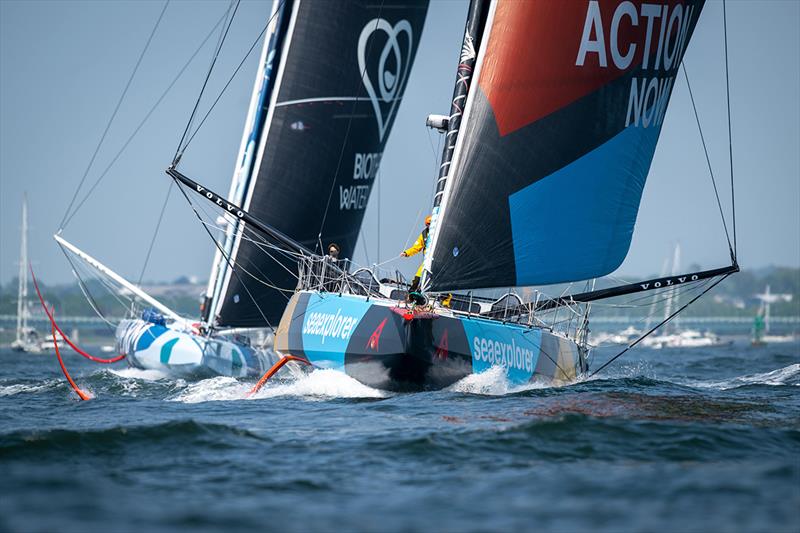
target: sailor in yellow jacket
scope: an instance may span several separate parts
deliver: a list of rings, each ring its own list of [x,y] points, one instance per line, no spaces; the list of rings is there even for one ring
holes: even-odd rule
[[[399,254],[403,257],[410,257],[426,250],[428,234],[431,220],[431,216],[427,216],[425,220],[425,227],[413,245]],[[410,286],[410,292],[415,292],[419,289],[419,285],[424,263],[423,261],[420,265]]]

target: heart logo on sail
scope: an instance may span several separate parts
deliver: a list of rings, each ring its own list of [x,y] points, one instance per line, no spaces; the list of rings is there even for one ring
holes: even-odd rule
[[[377,18],[369,21],[364,27],[360,35],[358,43],[358,60],[359,68],[362,73],[362,81],[371,101],[375,114],[378,127],[380,141],[382,141],[401,98],[401,92],[406,81],[410,65],[413,41],[412,27],[407,20],[402,20],[393,26],[386,20],[382,18]],[[387,38],[379,57],[377,74],[373,79],[366,67],[367,42],[377,33],[384,33]],[[404,53],[401,48],[400,38],[402,34],[405,38],[407,46]],[[394,60],[394,70],[390,70],[387,64],[390,59]],[[382,106],[388,106],[388,111],[384,114]]]

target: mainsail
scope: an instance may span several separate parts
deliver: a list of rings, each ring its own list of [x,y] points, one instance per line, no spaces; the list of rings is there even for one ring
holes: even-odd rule
[[[616,269],[628,253],[642,193],[678,69],[703,6],[703,0],[656,2],[603,0],[561,2],[497,0],[491,4],[482,39],[473,83],[440,207],[435,207],[431,241],[426,261],[429,290],[550,284],[600,277]]]
[[[260,105],[265,110],[261,126],[252,121],[258,133],[257,150],[247,177],[235,176],[229,198],[260,220],[311,249],[334,242],[340,246],[342,257],[351,257],[383,151],[406,86],[428,8],[428,0],[351,1],[346,3],[287,0],[280,3],[286,17],[275,25],[274,39],[265,47],[259,79],[268,77]],[[283,292],[295,289],[297,268],[293,259],[276,252],[266,253],[263,247],[245,237],[241,222],[229,228],[229,249],[218,256],[211,287],[207,320],[219,326],[260,327],[276,324],[289,297]],[[251,142],[247,129],[239,161],[247,158],[246,144]],[[233,193],[240,183],[246,183],[241,197]]]

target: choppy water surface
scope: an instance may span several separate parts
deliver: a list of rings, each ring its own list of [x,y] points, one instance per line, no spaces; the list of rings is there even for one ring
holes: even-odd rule
[[[753,348],[742,342],[732,347],[688,350],[637,350],[603,376],[567,387],[517,389],[507,386],[497,371],[473,376],[444,391],[396,395],[368,388],[337,372],[325,371],[268,385],[254,399],[241,399],[253,383],[223,377],[188,383],[118,365],[108,370],[69,353],[66,362],[79,383],[97,398],[79,403],[62,378],[53,355],[25,355],[0,350],[0,530],[18,531],[167,529],[216,530],[469,530],[798,531],[800,527],[800,344],[787,344]]]

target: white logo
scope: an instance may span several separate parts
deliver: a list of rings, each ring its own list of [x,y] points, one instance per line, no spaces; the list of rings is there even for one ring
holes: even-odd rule
[[[401,20],[394,27],[386,20],[382,18],[377,18],[369,21],[364,27],[360,35],[358,45],[358,59],[359,69],[363,73],[362,80],[372,103],[377,120],[380,140],[382,141],[388,126],[395,112],[400,99],[399,93],[406,80],[410,66],[413,40],[412,28],[408,20]],[[387,40],[381,52],[378,67],[377,84],[380,95],[376,92],[372,79],[366,69],[366,53],[368,40],[375,32],[384,32],[387,36]],[[400,34],[404,34],[407,40],[407,47],[404,55],[401,50],[399,39]],[[395,71],[387,70],[387,63],[391,53],[395,64]],[[381,109],[381,103],[390,104],[388,112],[385,117]]]
[[[476,53],[472,37],[466,31],[460,57],[460,62],[465,63],[476,58]]]
[[[505,366],[509,368],[515,368],[523,371],[532,372],[534,368],[535,356],[532,350],[516,345],[515,339],[512,336],[512,342],[508,343],[480,337],[473,337],[473,356],[476,360],[482,361],[498,366]]]
[[[317,312],[308,314],[303,326],[302,333],[306,335],[312,335],[321,337],[321,343],[324,344],[326,337],[339,338],[346,341],[351,336],[359,319],[353,316],[341,315],[341,309],[337,309],[335,314],[331,313]]]

